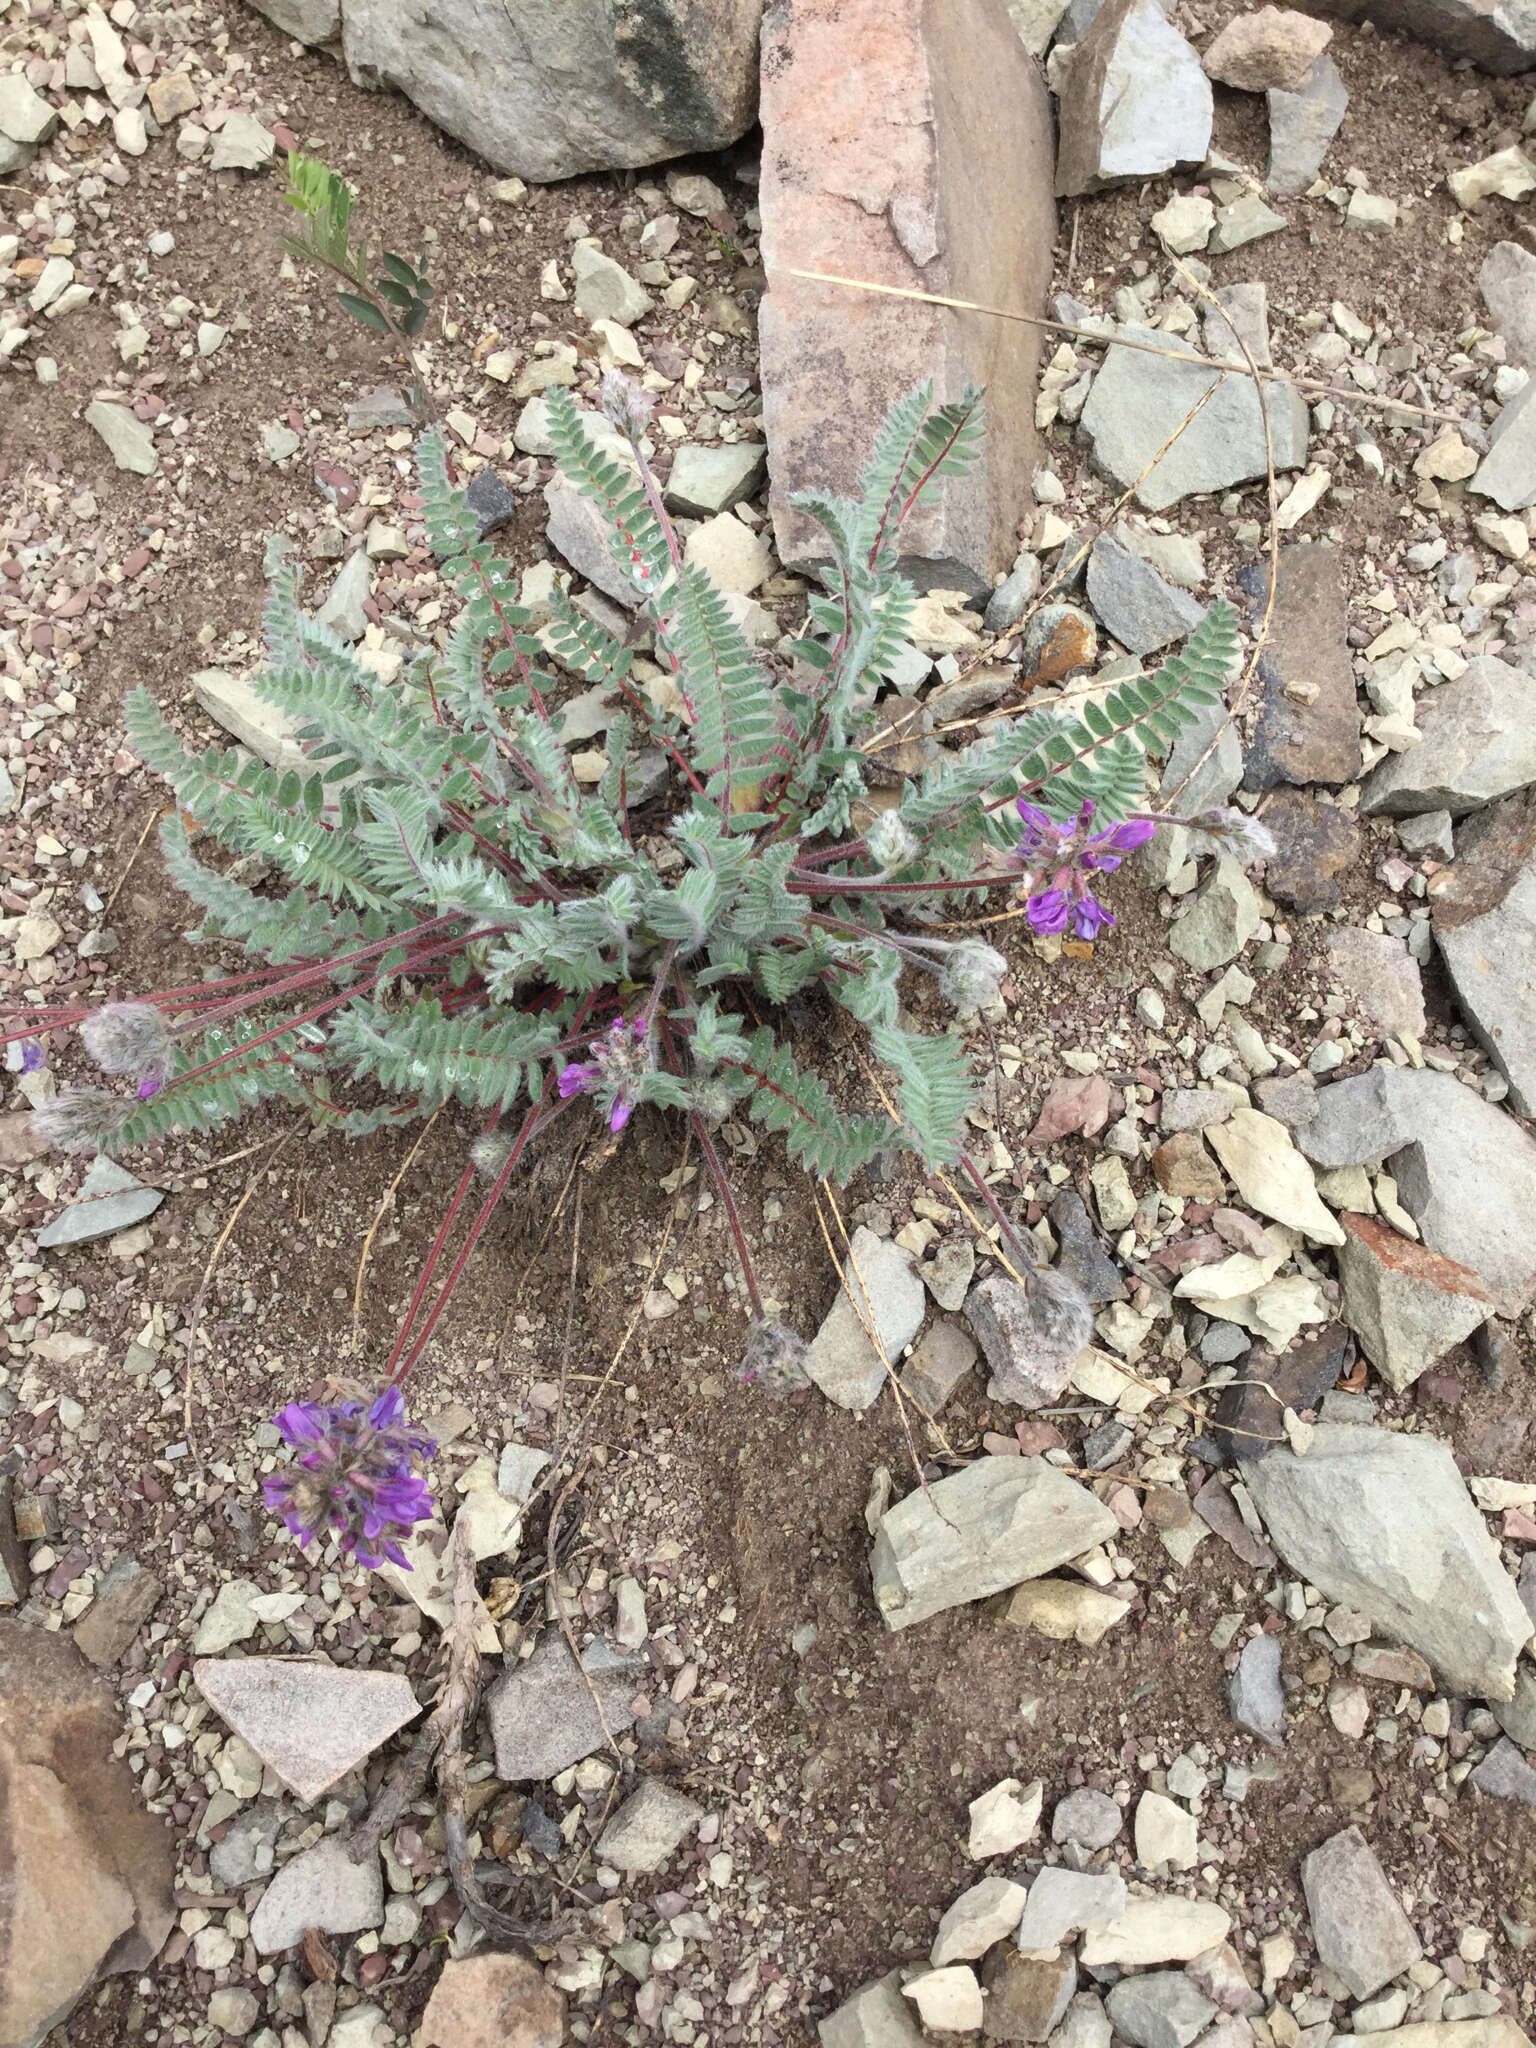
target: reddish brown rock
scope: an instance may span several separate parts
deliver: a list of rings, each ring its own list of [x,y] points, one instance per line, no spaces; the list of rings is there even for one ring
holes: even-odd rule
[[[1341,898],[1338,879],[1358,858],[1361,842],[1360,828],[1350,812],[1298,788],[1281,788],[1266,801],[1260,817],[1276,839],[1277,852],[1266,862],[1265,887],[1276,900],[1306,915],[1337,908]]]
[[[1306,82],[1313,64],[1332,39],[1332,27],[1294,9],[1265,4],[1252,14],[1238,15],[1229,20],[1206,51],[1203,62],[1207,75],[1220,83],[1248,92],[1299,91]]]
[[[427,2004],[417,2038],[421,2048],[562,2048],[566,2000],[530,1961],[512,1953],[496,1953],[448,1961]]]
[[[1457,832],[1455,864],[1431,878],[1435,935],[1465,1017],[1509,1084],[1509,1107],[1520,1116],[1536,1115],[1536,1007],[1530,998],[1536,985],[1536,798],[1529,792],[1471,816]]]
[[[1264,688],[1258,725],[1247,759],[1244,779],[1246,787],[1265,789],[1281,784],[1343,784],[1358,775],[1361,764],[1361,719],[1349,646],[1342,565],[1338,550],[1325,543],[1299,543],[1281,550],[1269,640],[1259,657],[1258,674]],[[1263,618],[1269,573],[1266,564],[1241,572],[1237,580],[1255,604],[1255,625]]]
[[[1098,1073],[1086,1076],[1063,1076],[1051,1085],[1034,1126],[1028,1134],[1026,1142],[1033,1145],[1045,1145],[1068,1135],[1094,1136],[1105,1127],[1110,1115],[1112,1092],[1105,1076]]]
[[[1219,1202],[1227,1189],[1220,1171],[1208,1152],[1199,1131],[1180,1132],[1165,1141],[1151,1157],[1152,1170],[1160,1188],[1170,1196],[1208,1202]]]
[[[1401,1391],[1487,1320],[1494,1310],[1493,1301],[1477,1272],[1402,1236],[1375,1217],[1350,1213],[1341,1217],[1347,1241],[1338,1254],[1344,1316],[1376,1371],[1394,1390]]]
[[[1330,974],[1337,979],[1367,1024],[1384,1036],[1400,1037],[1405,1031],[1417,1038],[1424,1036],[1426,1024],[1421,972],[1403,939],[1346,925],[1328,934],[1326,944]]]
[[[1037,332],[1023,325],[796,279],[800,268],[1039,313],[1048,284],[1054,231],[1051,122],[1043,81],[1002,8],[985,0],[771,0],[763,19],[761,113],[764,135],[760,191],[768,291],[761,310],[762,382],[776,540],[785,566],[804,567],[827,556],[823,531],[786,501],[797,490],[850,492],[869,460],[878,430],[892,404],[930,377],[940,398],[955,398],[969,382],[986,388],[988,430],[982,457],[966,478],[947,483],[925,500],[904,529],[903,564],[921,586],[984,589],[1011,564],[1039,450],[1034,421]]]
[[[45,1154],[49,1149],[47,1144],[38,1142],[31,1132],[29,1110],[0,1114],[0,1167],[16,1169]]]
[[[161,1947],[173,1922],[171,1838],[138,1806],[132,1773],[109,1753],[121,1730],[111,1691],[63,1637],[3,1619],[0,1623],[0,1910],[0,2041],[25,2043],[43,2038],[100,1976],[145,1969]]]

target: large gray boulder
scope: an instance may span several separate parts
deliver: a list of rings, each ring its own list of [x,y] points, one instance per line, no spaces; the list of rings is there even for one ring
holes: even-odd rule
[[[1505,76],[1536,67],[1536,7],[1528,0],[1395,0],[1385,9],[1379,0],[1296,0],[1304,11],[1330,19],[1354,22],[1369,19],[1439,49],[1452,58],[1465,59],[1487,72]]]
[[[321,44],[333,40],[341,29],[341,0],[252,0],[252,4],[288,36],[307,45]]]
[[[1288,1567],[1334,1602],[1358,1610],[1384,1636],[1419,1651],[1452,1693],[1501,1700],[1513,1697],[1517,1657],[1533,1630],[1527,1613],[1446,1446],[1433,1438],[1352,1425],[1324,1424],[1315,1428],[1304,1456],[1284,1447],[1245,1467],[1245,1478],[1272,1541]]]
[[[1131,323],[1121,330],[1125,338],[1173,353],[1157,355],[1111,346],[1093,384],[1081,417],[1082,430],[1092,444],[1095,463],[1123,487],[1137,486],[1137,500],[1147,509],[1160,512],[1190,496],[1211,494],[1266,474],[1264,421],[1254,383],[1250,375],[1212,365],[1176,336]],[[1308,451],[1308,415],[1304,397],[1289,385],[1267,383],[1264,388],[1277,471],[1302,467]],[[1143,470],[1208,391],[1213,395],[1145,476]]]
[[[685,154],[721,149],[746,132],[756,114],[758,34],[763,0],[647,0],[645,5],[614,6],[610,0],[433,0],[345,0],[342,48],[352,77],[362,85],[397,88],[436,123],[496,168],[542,183],[584,172],[647,165]]]
[[[1478,1272],[1502,1316],[1518,1315],[1536,1291],[1536,1142],[1515,1120],[1449,1075],[1434,1072],[1379,1067],[1316,1092],[1312,1115],[1294,1130],[1297,1145],[1315,1165],[1325,1168],[1386,1163],[1397,1179],[1399,1194],[1429,1248]]]
[[[1421,743],[1401,753],[1390,754],[1364,780],[1360,807],[1363,813],[1402,816],[1445,810],[1458,817],[1536,781],[1536,678],[1523,669],[1487,655],[1471,661],[1462,675],[1421,698],[1416,709]]]
[[[762,386],[776,545],[785,568],[807,569],[830,552],[825,532],[788,502],[796,491],[853,491],[891,405],[930,378],[940,399],[955,399],[969,383],[985,387],[987,433],[973,468],[926,494],[902,530],[903,571],[922,587],[985,591],[1012,566],[1041,446],[1034,425],[1038,333],[1027,327],[793,276],[797,269],[1042,312],[1054,237],[1051,118],[1043,81],[1001,6],[990,0],[770,0],[763,17],[761,214],[768,290],[760,311]]]

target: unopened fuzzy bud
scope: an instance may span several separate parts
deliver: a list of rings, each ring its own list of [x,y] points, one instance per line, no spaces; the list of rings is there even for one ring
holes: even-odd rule
[[[600,390],[600,403],[605,419],[630,441],[637,441],[643,436],[652,416],[654,402],[650,394],[614,367],[603,373]]]
[[[477,1174],[485,1180],[494,1182],[503,1171],[511,1154],[513,1140],[508,1136],[498,1132],[488,1132],[477,1138],[470,1148],[470,1157]]]
[[[695,1082],[693,1090],[693,1109],[708,1123],[717,1124],[730,1114],[737,1098],[726,1084],[719,1077],[706,1077]]]
[[[148,1003],[122,1002],[108,1004],[85,1019],[80,1026],[80,1035],[88,1055],[104,1072],[130,1074],[138,1077],[163,1074],[170,1061],[173,1039],[158,1008]]]
[[[1243,865],[1273,857],[1277,849],[1273,834],[1260,820],[1235,807],[1211,809],[1189,820],[1190,851],[1196,854],[1211,854],[1233,858]]]
[[[115,1136],[136,1108],[132,1101],[101,1089],[68,1086],[33,1111],[28,1121],[31,1134],[42,1144],[67,1153],[97,1152]]]
[[[751,1324],[738,1376],[742,1383],[754,1385],[770,1398],[778,1399],[812,1384],[804,1364],[810,1348],[791,1328],[779,1320],[764,1318]]]
[[[916,835],[895,810],[880,812],[865,834],[870,856],[882,870],[893,870],[905,867],[918,857],[920,847]]]
[[[1008,963],[1002,954],[981,941],[963,941],[956,945],[940,971],[940,988],[947,1000],[960,1010],[979,1009],[998,999],[1002,979],[1007,973]]]

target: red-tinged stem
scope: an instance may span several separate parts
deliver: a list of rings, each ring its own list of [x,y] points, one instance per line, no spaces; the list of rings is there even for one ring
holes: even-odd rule
[[[331,962],[312,963],[247,999],[235,999],[216,1008],[199,1020],[199,1028],[206,1028],[220,1021],[223,1016],[242,1014],[256,1000],[266,1000],[301,991],[331,977],[336,969],[375,959],[395,950],[412,947],[425,935],[460,921],[460,914],[456,913],[424,921],[405,932],[372,942],[367,946]],[[430,947],[420,955],[408,957],[401,971],[410,971],[427,959],[460,946],[464,941],[456,937],[445,946]],[[354,987],[347,994],[357,993]]]
[[[766,1313],[742,1225],[725,1171],[711,1136],[698,1112],[690,1111],[690,1120],[726,1215],[755,1315],[762,1319]]]
[[[569,1107],[569,1097],[546,1109],[543,1100],[528,1112],[505,1162],[469,1230],[467,1238],[451,1266],[434,1303],[409,1351],[399,1359],[399,1344],[390,1365],[389,1382],[397,1383],[405,1378],[422,1355],[460,1279],[466,1265],[492,1217],[512,1173],[529,1141],[553,1122]],[[434,1249],[434,1259],[441,1242]]]
[[[409,1304],[386,1368],[390,1380],[396,1377],[395,1369],[424,1298],[437,1262],[465,1199],[475,1179],[477,1170],[472,1158],[465,1169],[426,1261]],[[486,1134],[494,1130],[498,1119],[493,1117],[485,1128]]]
[[[1040,1263],[1038,1251],[1025,1242],[1017,1226],[1005,1213],[968,1152],[961,1151],[961,1164],[983,1201],[998,1223],[1003,1233],[1026,1266],[1034,1267]]]
[[[992,875],[935,882],[888,882],[857,877],[842,878],[808,875],[791,868],[784,884],[789,892],[816,896],[839,895],[909,895],[932,896],[984,890],[1005,885],[1009,878],[1005,875]]]

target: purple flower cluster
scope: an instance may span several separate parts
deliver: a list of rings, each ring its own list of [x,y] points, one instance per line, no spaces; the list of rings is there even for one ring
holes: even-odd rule
[[[1095,805],[1086,799],[1077,817],[1061,824],[1021,797],[1016,804],[1024,829],[1014,849],[1014,860],[1025,870],[1026,910],[1031,927],[1040,934],[1059,934],[1070,926],[1077,937],[1088,941],[1116,923],[1115,917],[1091,890],[1089,877],[1117,869],[1125,855],[1145,843],[1156,829],[1150,820],[1129,821],[1092,833]]]
[[[591,1041],[589,1060],[568,1062],[558,1078],[558,1092],[563,1099],[578,1093],[595,1094],[607,1099],[609,1130],[616,1134],[626,1126],[636,1101],[639,1083],[652,1066],[649,1050],[650,1024],[644,1016],[628,1022],[616,1016],[605,1033]]]
[[[401,1389],[390,1385],[368,1406],[359,1400],[289,1403],[273,1420],[296,1454],[290,1466],[263,1481],[264,1502],[303,1546],[331,1535],[364,1566],[376,1568],[386,1561],[409,1568],[397,1538],[434,1514],[434,1499],[415,1462],[432,1457],[437,1444],[405,1419]]]

